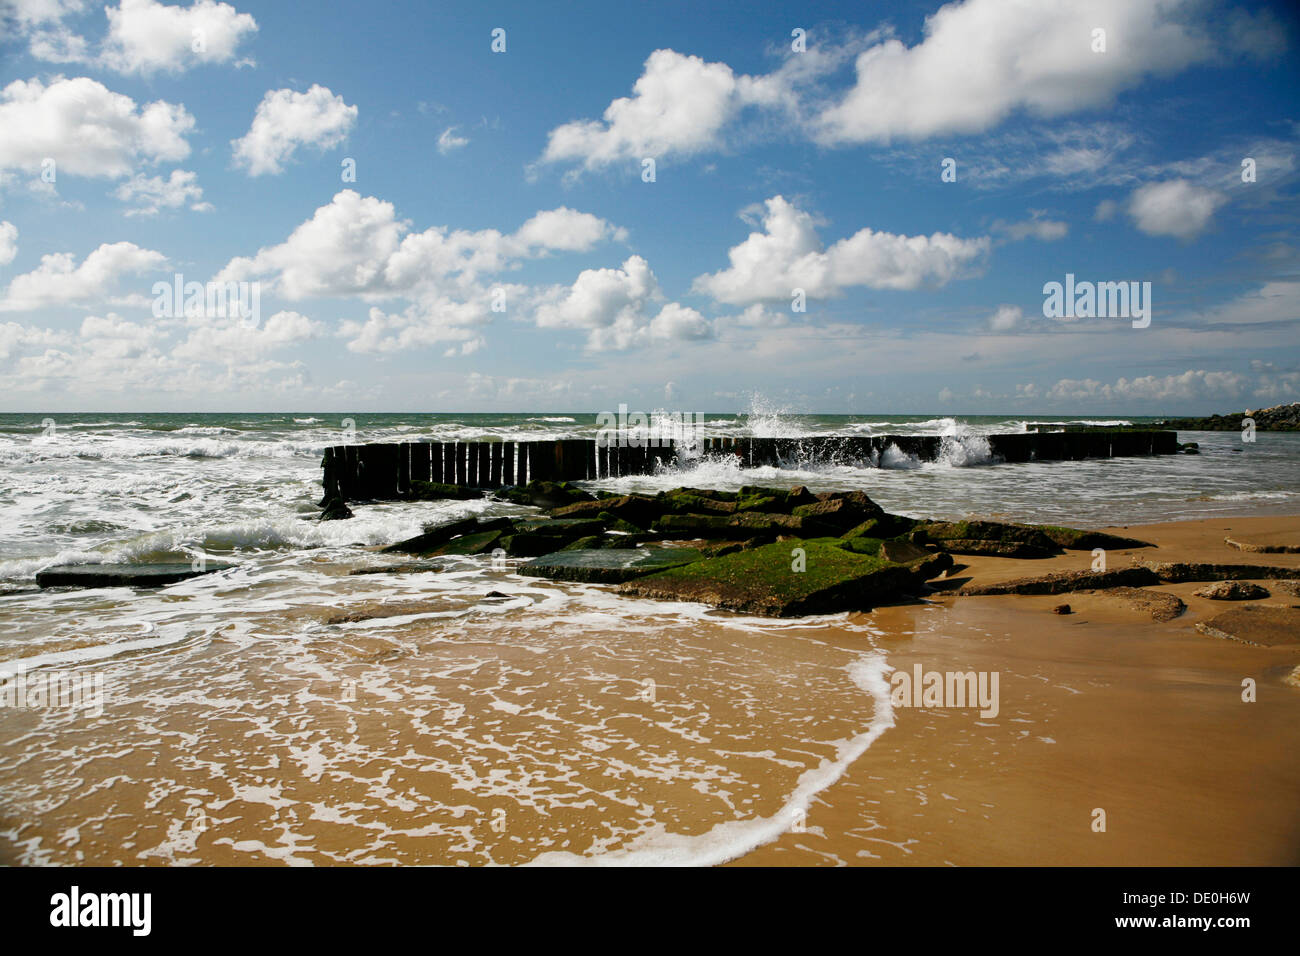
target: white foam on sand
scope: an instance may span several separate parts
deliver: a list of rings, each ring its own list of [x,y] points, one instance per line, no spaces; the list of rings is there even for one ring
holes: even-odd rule
[[[872,699],[872,718],[863,732],[836,745],[836,756],[803,773],[780,810],[771,816],[724,822],[699,835],[673,834],[658,825],[623,848],[591,856],[583,856],[561,851],[543,853],[526,865],[545,866],[714,866],[735,859],[777,838],[805,819],[813,798],[841,779],[855,761],[895,722],[886,675],[891,671],[882,653],[872,652],[846,666],[851,681]]]

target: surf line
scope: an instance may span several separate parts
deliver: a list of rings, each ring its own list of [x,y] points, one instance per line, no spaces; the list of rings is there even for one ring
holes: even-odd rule
[[[837,782],[880,736],[895,724],[889,685],[884,676],[889,670],[883,653],[877,651],[866,654],[846,666],[853,683],[872,698],[873,714],[866,730],[851,739],[837,742],[835,759],[825,760],[801,774],[793,791],[780,811],[770,817],[722,822],[700,835],[666,833],[660,827],[632,841],[628,847],[592,856],[583,856],[565,851],[553,851],[541,854],[525,866],[715,866],[740,857],[788,832],[800,832],[813,798]]]

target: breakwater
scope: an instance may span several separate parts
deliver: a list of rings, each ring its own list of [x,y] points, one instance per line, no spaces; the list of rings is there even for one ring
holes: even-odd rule
[[[396,500],[411,496],[416,482],[487,490],[521,484],[534,480],[570,481],[650,474],[680,457],[677,444],[668,440],[626,440],[605,442],[591,439],[564,439],[541,441],[427,441],[335,445],[325,449],[322,463],[325,500]],[[892,453],[926,461],[938,460],[951,439],[936,435],[906,436],[881,435],[784,438],[720,437],[702,439],[682,448],[683,456],[734,456],[743,467],[781,467],[821,462],[876,468],[884,455]],[[1102,430],[1034,432],[987,436],[989,456],[1002,462],[1059,461],[1178,453],[1180,447],[1174,430]]]

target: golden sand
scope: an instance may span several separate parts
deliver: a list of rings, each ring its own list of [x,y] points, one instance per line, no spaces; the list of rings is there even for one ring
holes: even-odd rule
[[[898,669],[1000,670],[1002,711],[996,721],[979,721],[974,711],[896,709],[896,723],[809,812],[806,833],[790,833],[736,861],[745,865],[804,865],[828,862],[917,865],[1294,865],[1300,862],[1300,691],[1286,680],[1300,661],[1300,647],[1257,647],[1204,636],[1194,624],[1233,606],[1192,596],[1200,583],[1156,587],[1176,594],[1189,606],[1184,615],[1166,623],[1100,595],[944,597],[942,614],[907,606],[876,610],[871,617],[886,630],[889,662]],[[1106,529],[1160,546],[1108,555],[1109,567],[1123,567],[1131,556],[1166,561],[1262,564],[1300,567],[1297,554],[1246,554],[1223,543],[1227,533],[1300,541],[1300,517],[1219,519]],[[985,583],[1049,571],[1086,569],[1093,559],[1085,552],[1042,561],[966,558],[958,576]],[[1300,599],[1279,589],[1265,603],[1300,605]],[[1254,702],[1242,700],[1247,679],[1255,681]],[[1068,602],[1075,613],[1058,617],[1051,608]],[[1095,829],[1097,809],[1105,811],[1105,831]]]
[[[1233,606],[1193,596],[1197,583],[1159,587],[1188,603],[1187,613],[1162,623],[1134,602],[1101,595],[960,597],[950,594],[833,621],[749,623],[680,606],[643,602],[633,614],[611,591],[501,575],[500,585],[520,607],[497,612],[502,600],[438,592],[437,577],[405,579],[399,594],[376,605],[370,591],[336,592],[318,606],[266,613],[231,605],[215,635],[149,667],[118,667],[103,719],[70,719],[29,710],[5,715],[7,758],[0,763],[0,858],[13,862],[112,864],[479,864],[582,859],[664,835],[694,840],[690,850],[649,859],[698,860],[707,833],[760,844],[731,862],[738,865],[1289,864],[1300,862],[1300,689],[1286,680],[1300,662],[1298,645],[1257,646],[1205,636],[1194,624]],[[883,730],[872,697],[848,678],[855,663],[882,652],[896,669],[998,673],[1000,713],[986,720],[974,709],[892,708],[893,727]],[[1208,520],[1109,530],[1158,544],[1160,549],[1109,553],[1112,569],[1135,559],[1300,566],[1300,555],[1243,553],[1224,544],[1225,535],[1300,537],[1300,517]],[[963,557],[950,585],[1090,567],[1092,555],[1076,552],[1038,562]],[[833,766],[873,726],[884,733],[785,824],[799,781]],[[777,820],[776,831],[732,837],[727,826]],[[1265,603],[1294,605],[1300,597],[1277,588]],[[370,588],[367,578],[342,576],[340,588]]]

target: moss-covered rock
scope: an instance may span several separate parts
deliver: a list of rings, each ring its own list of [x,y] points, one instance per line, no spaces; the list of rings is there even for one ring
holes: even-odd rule
[[[551,516],[558,518],[596,518],[605,512],[617,519],[625,521],[639,528],[648,528],[655,519],[669,511],[671,507],[664,500],[638,495],[623,495],[611,498],[603,498],[589,502],[576,503],[552,509]]]
[[[639,543],[634,535],[607,535],[595,535],[579,538],[564,546],[560,551],[569,551],[603,549],[633,549]]]
[[[463,535],[452,540],[430,553],[434,555],[476,555],[489,552],[498,546],[504,535],[501,530],[493,530]]]
[[[611,512],[603,511],[598,514],[598,519],[604,522],[606,530],[622,532],[628,534],[640,534],[644,533],[644,529],[630,522],[614,516]]]
[[[324,503],[319,519],[320,521],[339,520],[346,520],[355,516],[342,499],[336,496],[330,498]]]
[[[437,525],[426,525],[422,534],[401,541],[382,549],[383,553],[431,554],[458,536],[481,532],[506,530],[512,526],[511,519],[502,517],[480,520],[474,516]]]
[[[496,493],[497,497],[514,503],[531,505],[548,509],[558,508],[581,502],[595,502],[595,496],[567,482],[556,482],[536,480],[521,486],[516,486],[500,490]]]
[[[563,544],[562,540],[554,537],[524,532],[517,532],[512,534],[504,534],[498,542],[498,546],[505,550],[508,555],[514,557],[535,557],[555,551]]]
[[[847,538],[863,536],[869,536],[883,539],[894,538],[911,532],[919,522],[915,519],[883,512],[879,515],[869,518],[843,534]]]
[[[836,539],[805,540],[792,547],[787,541],[707,559],[643,577],[624,585],[621,592],[639,596],[696,601],[740,612],[780,617],[869,609],[875,605],[897,600],[920,589],[916,569],[848,550]],[[793,554],[794,547],[804,550],[801,558]]]
[[[790,515],[758,512],[745,512],[729,516],[688,514],[684,515],[665,515],[652,525],[652,530],[668,533],[690,533],[709,538],[725,538],[739,540],[764,536],[792,535],[798,537],[824,537],[830,529],[813,519]]]
[[[1060,548],[1067,550],[1083,550],[1090,551],[1097,548],[1112,550],[1155,547],[1151,543],[1095,531],[1088,531],[1058,526],[1042,525],[1028,526],[1039,531]]]
[[[456,485],[421,481],[411,481],[411,487],[407,497],[411,500],[470,500],[480,498],[483,494],[479,490]]]
[[[667,494],[664,500],[669,503],[671,509],[674,514],[698,514],[727,515],[734,514],[737,510],[737,503],[733,500],[721,500],[696,494],[685,493]]]
[[[520,567],[519,574],[578,582],[616,584],[668,568],[673,568],[700,560],[702,556],[698,550],[682,547],[640,547],[632,549],[611,548],[565,551],[545,555]]]
[[[884,513],[882,509],[865,494],[855,492],[828,496],[811,503],[795,505],[791,511],[791,515],[813,520],[840,533],[859,525],[866,520],[875,518]]]
[[[910,541],[898,539],[892,539],[881,542],[877,552],[882,558],[899,563],[908,563],[928,558],[933,555],[920,546]],[[951,557],[947,563],[951,566]]]
[[[878,555],[883,543],[883,539],[867,536],[858,536],[854,537],[841,539],[841,547],[859,554]]]
[[[669,498],[681,496],[690,496],[706,498],[714,501],[725,502],[735,502],[739,496],[735,493],[711,489],[705,489],[690,487],[679,487],[665,492],[661,492],[659,497]]]
[[[1040,530],[1027,526],[998,522],[973,520],[953,522],[920,522],[914,530],[923,532],[925,538],[944,550],[955,553],[1020,558],[1043,558],[1052,556],[1061,549]]]
[[[605,523],[599,519],[579,518],[537,518],[517,520],[514,525],[518,532],[554,537],[576,538],[582,536],[602,533],[605,529]]]

